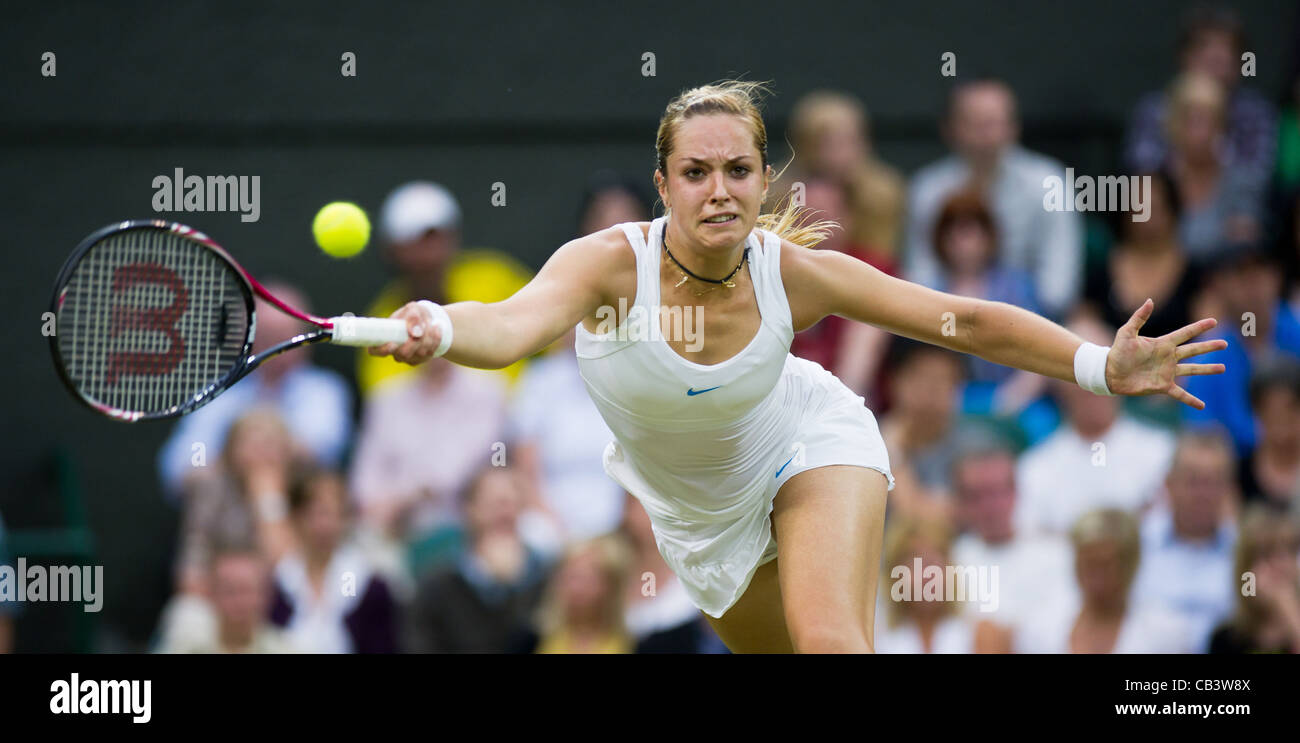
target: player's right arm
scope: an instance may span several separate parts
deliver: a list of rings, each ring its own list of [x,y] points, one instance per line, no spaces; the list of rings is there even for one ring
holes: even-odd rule
[[[444,356],[459,365],[489,369],[502,368],[539,351],[557,339],[604,303],[612,275],[630,265],[634,268],[634,260],[623,232],[617,228],[610,228],[566,243],[553,254],[530,282],[506,300],[493,303],[470,301],[445,305],[453,330],[452,343]],[[417,365],[431,358],[441,341],[441,334],[426,311],[413,301],[394,312],[392,318],[406,318],[411,339],[400,345],[391,343],[369,348],[373,355],[392,355],[396,360]]]

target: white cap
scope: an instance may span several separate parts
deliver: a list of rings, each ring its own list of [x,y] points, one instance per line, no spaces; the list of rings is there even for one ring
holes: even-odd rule
[[[430,229],[446,229],[459,227],[461,215],[457,201],[447,189],[437,183],[416,181],[404,184],[389,194],[382,207],[382,231],[389,242],[405,242],[418,238]]]

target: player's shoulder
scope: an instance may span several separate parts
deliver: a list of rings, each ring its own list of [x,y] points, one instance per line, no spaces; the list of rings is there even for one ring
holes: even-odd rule
[[[615,225],[569,241],[560,247],[542,270],[542,275],[563,276],[571,285],[594,289],[600,296],[602,302],[608,302],[611,297],[628,295],[634,291],[636,272],[636,254],[622,225]],[[638,229],[647,229],[650,223],[627,223]]]
[[[557,254],[564,254],[566,265],[571,265],[602,285],[608,286],[607,282],[613,278],[635,276],[636,266],[636,254],[623,225],[615,225],[572,240],[561,247]],[[650,222],[634,223],[625,224],[641,231],[644,237]]]
[[[851,268],[851,263],[860,262],[857,258],[837,250],[805,246],[782,237],[779,241],[780,247],[779,264],[783,280],[810,281],[812,286],[821,286],[816,280],[837,274]]]
[[[650,222],[632,222],[611,226],[572,240],[565,247],[606,264],[616,264],[620,262],[634,261],[635,255],[626,228],[630,226],[640,231],[643,239],[647,239]]]

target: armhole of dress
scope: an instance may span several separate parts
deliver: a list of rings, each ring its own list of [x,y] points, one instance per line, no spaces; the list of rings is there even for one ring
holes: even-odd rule
[[[769,283],[771,293],[770,297],[771,303],[781,308],[780,321],[782,325],[781,329],[793,339],[793,324],[792,313],[781,273],[781,256],[782,240],[778,234],[764,230],[762,234],[764,238],[764,257],[771,281]]]
[[[635,257],[635,266],[636,284],[629,311],[649,298],[645,291],[648,270],[647,266],[649,249],[647,241],[647,235],[643,235],[637,223],[624,223],[622,227],[633,249]],[[651,220],[649,230],[649,236],[652,240],[655,223]],[[626,323],[626,317],[622,320]]]
[[[584,358],[600,358],[626,348],[631,343],[603,340],[604,336],[598,335],[586,329],[580,319],[577,325],[575,348],[577,355]],[[645,280],[643,276],[644,266],[643,254],[647,252],[645,239],[636,223],[623,223],[619,225],[634,252],[636,286],[632,303],[628,308],[629,314],[641,299],[641,293]],[[629,319],[625,316],[617,327],[622,329]]]

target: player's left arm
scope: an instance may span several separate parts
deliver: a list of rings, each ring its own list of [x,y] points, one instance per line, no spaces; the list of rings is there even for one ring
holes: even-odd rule
[[[1084,341],[1073,332],[1041,316],[1014,305],[944,293],[885,274],[869,264],[837,251],[807,249],[783,240],[781,269],[796,329],[803,329],[830,313],[877,326],[894,333],[1000,364],[1075,383],[1075,355]],[[1154,308],[1149,300],[1119,329],[1106,360],[1105,379],[1111,393],[1130,395],[1165,394],[1199,409],[1205,404],[1177,385],[1176,376],[1222,373],[1223,364],[1180,364],[1184,359],[1227,347],[1224,340],[1185,343],[1216,325],[1214,318],[1203,319],[1156,339],[1137,335]]]

